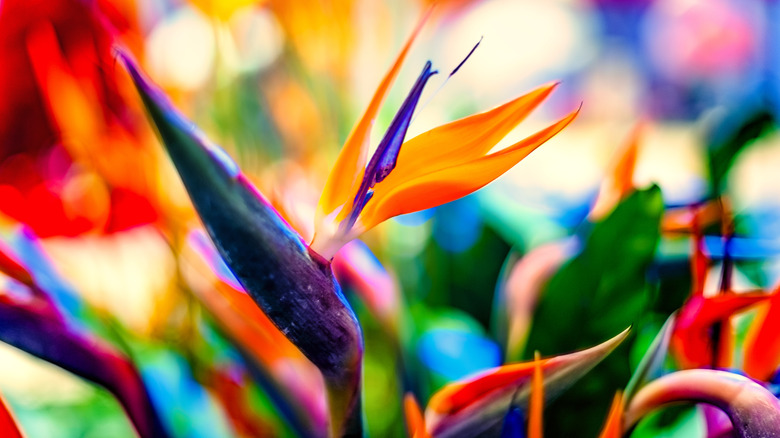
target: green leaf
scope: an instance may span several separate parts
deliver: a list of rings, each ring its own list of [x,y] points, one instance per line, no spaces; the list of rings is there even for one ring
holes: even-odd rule
[[[625,327],[643,319],[652,302],[651,289],[646,279],[647,270],[653,260],[660,233],[659,226],[664,206],[660,190],[656,185],[646,189],[636,191],[620,203],[610,215],[594,225],[590,234],[585,240],[582,251],[551,278],[536,308],[524,355],[528,358],[535,349],[544,354],[561,354],[594,344]],[[549,418],[564,418],[568,420],[549,423],[546,427],[551,436],[595,436],[616,390],[625,386],[630,376],[629,361],[629,345],[623,345],[613,354],[546,411]]]
[[[531,351],[538,350],[544,354],[559,354],[592,345],[638,320],[648,301],[647,287],[645,277],[647,269],[653,259],[659,236],[659,226],[663,205],[660,189],[655,185],[648,189],[637,191],[619,204],[613,212],[601,222],[596,223],[581,252],[551,278],[536,309],[526,348],[526,357],[530,357]]]

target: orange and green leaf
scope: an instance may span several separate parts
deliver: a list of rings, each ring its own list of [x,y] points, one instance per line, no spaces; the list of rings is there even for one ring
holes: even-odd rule
[[[594,347],[568,354],[535,361],[507,365],[482,372],[472,377],[447,385],[432,396],[427,407],[425,417],[429,432],[436,437],[475,435],[501,427],[506,412],[513,406],[525,406],[530,395],[535,367],[540,368],[544,374],[544,399],[549,400],[557,396],[601,361],[627,337],[628,329],[611,339]]]
[[[621,438],[623,435],[622,423],[623,417],[623,398],[622,394],[619,390],[615,395],[615,396],[607,418],[600,434],[598,438]]]

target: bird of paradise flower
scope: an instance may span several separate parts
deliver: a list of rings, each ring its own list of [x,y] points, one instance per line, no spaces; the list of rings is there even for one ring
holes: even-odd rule
[[[348,138],[326,183],[318,208],[313,241],[308,246],[253,186],[223,150],[212,144],[175,110],[168,100],[139,70],[129,55],[118,49],[118,55],[128,70],[208,232],[228,265],[249,294],[270,319],[323,373],[331,416],[330,435],[359,434],[362,429],[360,410],[360,389],[363,344],[360,326],[332,274],[329,261],[343,245],[390,217],[429,208],[464,196],[480,188],[499,176],[570,123],[578,114],[579,108],[552,125],[499,152],[486,154],[551,93],[557,84],[548,84],[489,111],[446,124],[405,142],[406,133],[425,85],[436,71],[427,63],[369,161],[368,156],[370,131],[380,107],[425,19],[422,19],[381,82],[368,107]]]

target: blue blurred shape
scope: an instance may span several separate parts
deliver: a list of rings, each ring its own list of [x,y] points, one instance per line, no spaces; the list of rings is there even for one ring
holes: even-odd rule
[[[446,251],[453,253],[460,253],[469,249],[476,243],[482,232],[482,223],[479,213],[478,205],[474,197],[469,196],[440,206],[436,210],[433,229],[433,236],[438,245]]]
[[[49,295],[63,315],[73,327],[78,327],[85,330],[84,321],[80,319],[85,316],[85,306],[81,301],[78,294],[58,273],[32,230],[23,226],[19,231],[14,233],[10,244],[21,262],[30,272],[39,286]]]
[[[746,238],[735,237],[731,239],[730,248],[730,255],[735,259],[760,259],[774,257],[780,255],[780,239],[768,239]],[[723,237],[717,236],[705,236],[705,246],[707,255],[713,258],[723,258],[725,245]]]
[[[418,342],[418,355],[423,364],[431,370],[447,379],[457,380],[476,372],[495,367],[501,365],[501,352],[499,346],[491,340],[483,336],[473,333],[448,329],[432,329],[423,334]]]
[[[156,349],[146,349],[139,352],[142,376],[156,409],[160,413],[168,430],[173,431],[173,436],[193,438],[215,438],[232,436],[226,419],[207,391],[195,381],[185,360],[173,352]]]
[[[514,406],[510,408],[505,417],[501,432],[501,438],[525,438],[526,436],[523,412],[517,407]]]

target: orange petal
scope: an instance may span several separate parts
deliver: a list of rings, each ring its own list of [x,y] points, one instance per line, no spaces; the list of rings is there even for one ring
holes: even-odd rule
[[[622,199],[632,192],[634,188],[633,180],[639,148],[639,140],[645,124],[640,122],[633,130],[630,135],[629,139],[621,148],[618,152],[616,161],[611,165],[611,169],[601,186],[596,203],[591,212],[591,218],[597,219],[605,216]]]
[[[543,438],[543,419],[544,397],[544,384],[540,356],[537,350],[535,354],[531,391],[529,403],[528,426],[528,438]]]
[[[579,112],[579,108],[561,120],[506,149],[472,161],[429,173],[414,179],[403,182],[398,185],[390,185],[388,179],[376,185],[373,199],[368,204],[362,214],[360,221],[366,231],[390,217],[422,210],[440,205],[457,199],[467,195],[486,185],[504,173],[542,144],[554,136],[574,119]]]
[[[576,251],[576,243],[572,240],[558,240],[547,244],[540,245],[526,254],[512,267],[504,280],[500,282],[497,291],[500,302],[496,302],[497,309],[501,309],[498,314],[503,326],[499,333],[504,333],[506,355],[507,361],[515,361],[519,359],[524,348],[538,299],[541,295],[544,287],[552,276]]]
[[[478,158],[483,156],[531,113],[531,111],[544,101],[558,84],[557,82],[544,85],[529,93],[488,111],[470,116],[438,127],[424,133],[404,143],[400,151],[395,170],[386,178],[390,180],[405,181],[434,171],[443,169]]]
[[[359,186],[364,172],[368,154],[371,128],[388,91],[394,80],[413,42],[419,33],[430,14],[430,8],[420,20],[390,69],[384,77],[371,100],[367,109],[352,131],[341,150],[335,163],[331,170],[319,201],[317,212],[318,216],[328,215],[341,205],[353,197]]]
[[[412,393],[407,393],[404,397],[404,410],[408,432],[410,437],[415,438],[429,438],[430,436],[427,432],[423,415],[420,406]]]
[[[645,125],[641,123],[635,127],[631,134],[628,142],[618,160],[613,170],[613,182],[621,198],[629,194],[633,189],[633,178],[636,166],[639,148],[639,141]]]
[[[622,394],[619,390],[615,395],[615,396],[606,421],[598,438],[621,438],[623,435],[622,425],[623,415],[623,399]]]

